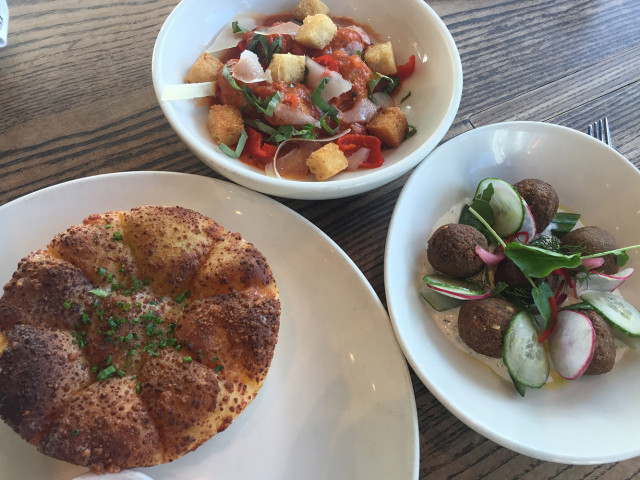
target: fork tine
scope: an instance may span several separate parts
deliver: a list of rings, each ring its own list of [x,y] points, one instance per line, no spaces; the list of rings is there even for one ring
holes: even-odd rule
[[[605,117],[599,121],[601,130],[602,132],[602,138],[603,140],[607,145],[611,147],[612,145],[608,120],[607,117]]]

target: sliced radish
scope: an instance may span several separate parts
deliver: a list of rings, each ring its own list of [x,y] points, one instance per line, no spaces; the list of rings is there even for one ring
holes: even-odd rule
[[[621,286],[632,274],[634,270],[633,268],[626,268],[615,274],[606,274],[593,272],[587,273],[581,272],[576,275],[576,282],[574,290],[576,297],[580,297],[581,294],[588,290],[607,292],[612,292]]]
[[[498,249],[494,253],[490,252],[476,244],[475,251],[480,258],[481,258],[484,263],[490,266],[497,266],[505,257],[504,252]]]
[[[581,376],[587,368],[592,358],[595,346],[595,331],[589,317],[578,311],[564,310],[558,313],[556,326],[548,337],[550,355],[557,372],[565,379],[572,380]]]
[[[423,280],[428,287],[447,296],[464,300],[475,300],[489,297],[491,294],[491,290],[487,288],[483,290],[467,282],[454,279],[440,275],[424,275]]]
[[[632,305],[621,297],[611,292],[587,291],[580,295],[580,299],[588,303],[608,321],[630,336],[635,337],[640,337],[640,312]]]
[[[506,236],[520,231],[525,217],[523,202],[518,192],[508,183],[503,180],[496,178],[486,178],[481,181],[478,186],[475,193],[475,197],[479,197],[489,185],[492,185],[494,192],[489,203],[493,210],[495,220],[493,226],[494,230],[501,236]]]
[[[587,269],[591,270],[597,268],[598,268],[604,264],[604,258],[602,257],[598,257],[596,258],[590,258],[584,259],[583,258],[582,263]]]
[[[523,204],[524,212],[524,216],[522,225],[517,233],[516,240],[520,242],[525,244],[531,242],[535,238],[537,234],[537,230],[533,216],[530,208],[524,199],[521,199]]]
[[[511,320],[503,341],[503,361],[519,393],[524,396],[525,387],[539,388],[546,383],[549,372],[549,363],[544,348],[538,341],[538,335],[532,318],[526,311],[520,311]]]

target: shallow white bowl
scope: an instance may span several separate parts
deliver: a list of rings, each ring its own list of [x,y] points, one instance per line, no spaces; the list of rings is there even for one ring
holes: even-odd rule
[[[239,184],[264,193],[283,197],[303,199],[323,199],[345,197],[374,189],[397,178],[419,163],[441,140],[453,121],[459,105],[462,88],[462,69],[458,52],[450,33],[436,13],[421,0],[344,0],[325,0],[333,15],[351,17],[359,23],[368,24],[381,36],[382,41],[391,40],[399,63],[404,63],[412,54],[416,55],[416,71],[404,84],[397,98],[401,98],[410,91],[411,95],[402,105],[412,125],[417,126],[417,133],[398,148],[385,154],[385,164],[378,169],[343,172],[326,182],[284,180],[267,176],[264,172],[224,155],[212,141],[206,127],[207,109],[190,100],[162,102],[159,95],[165,85],[181,83],[192,64],[220,29],[227,25],[239,11],[252,11],[262,13],[274,13],[294,9],[297,0],[245,0],[238,2],[219,0],[182,0],[166,20],[157,38],[152,58],[152,73],[154,88],[164,114],[177,134],[198,157],[215,171]]]
[[[640,398],[640,350],[632,350],[606,375],[580,378],[560,388],[527,389],[525,398],[520,397],[510,383],[501,379],[485,366],[462,352],[449,342],[429,316],[429,308],[419,295],[420,270],[429,233],[435,221],[455,204],[472,194],[479,180],[486,177],[499,177],[511,182],[526,178],[540,178],[552,184],[557,191],[562,206],[580,212],[585,224],[600,225],[614,234],[620,246],[640,244],[640,172],[619,153],[587,135],[568,128],[542,123],[516,122],[488,126],[465,133],[440,146],[413,173],[403,189],[392,216],[385,254],[385,281],[388,305],[395,330],[406,356],[417,374],[433,394],[455,415],[473,429],[501,445],[535,458],[563,463],[596,464],[631,458],[640,454],[640,410],[635,399]],[[620,288],[625,298],[640,308],[640,250],[631,251],[628,266],[636,266],[636,273]]]

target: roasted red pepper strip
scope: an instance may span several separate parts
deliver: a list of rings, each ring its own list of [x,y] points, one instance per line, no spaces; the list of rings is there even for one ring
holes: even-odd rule
[[[312,59],[315,60],[314,61],[329,70],[336,72],[338,71],[338,65],[336,61],[332,56],[327,54],[328,55],[323,55]]]
[[[254,129],[249,127],[245,127],[248,137],[245,146],[246,152],[255,157],[262,158],[273,158],[278,147],[267,143],[264,143],[262,135]]]
[[[414,72],[415,68],[415,55],[411,55],[407,63],[397,66],[397,70],[396,75],[401,81],[407,78]]]
[[[551,309],[551,321],[549,327],[542,333],[538,339],[538,342],[541,343],[545,341],[553,330],[556,324],[557,320],[557,306],[556,302],[555,297],[551,296],[553,297],[549,297],[549,301]]]
[[[381,142],[379,138],[369,135],[365,135],[347,134],[337,139],[336,143],[345,156],[349,157],[354,153],[361,148],[366,148],[370,150],[368,157],[358,168],[376,168],[382,165],[384,161],[381,152]]]

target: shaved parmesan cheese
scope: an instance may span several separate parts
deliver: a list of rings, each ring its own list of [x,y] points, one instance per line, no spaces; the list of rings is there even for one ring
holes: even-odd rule
[[[370,149],[362,147],[356,151],[350,156],[347,158],[348,162],[348,166],[346,170],[352,171],[357,170],[361,164],[365,162],[368,158],[370,151]]]
[[[339,112],[339,117],[343,122],[350,123],[366,123],[373,117],[380,107],[368,98],[364,98],[355,103],[355,104],[351,109],[344,112]]]
[[[338,73],[327,69],[307,56],[304,61],[308,71],[307,78],[307,84],[313,91],[324,77],[329,77],[329,81],[321,94],[321,96],[326,102],[338,96],[351,90],[352,86],[351,82],[347,81]]]
[[[281,102],[279,102],[276,106],[274,111],[273,118],[278,124],[291,125],[299,127],[309,124],[319,125],[319,122],[310,114],[302,111],[288,104]]]
[[[254,33],[265,35],[277,34],[278,35],[283,35],[285,34],[293,36],[299,31],[300,25],[293,22],[285,22],[287,23],[282,23],[260,30],[259,30]]]
[[[257,26],[254,19],[247,17],[240,17],[231,20],[227,26],[223,28],[213,41],[204,51],[210,54],[213,54],[236,46],[242,38],[243,33],[233,33],[232,27],[231,25],[233,21],[238,21],[238,26],[248,31],[253,29]]]
[[[206,82],[202,83],[182,84],[169,85],[165,85],[162,90],[160,100],[162,101],[181,100],[215,96],[216,82]]]
[[[267,79],[264,69],[262,67],[256,54],[249,50],[243,50],[238,61],[233,68],[232,75],[234,79],[247,83],[252,83],[264,81]]]

